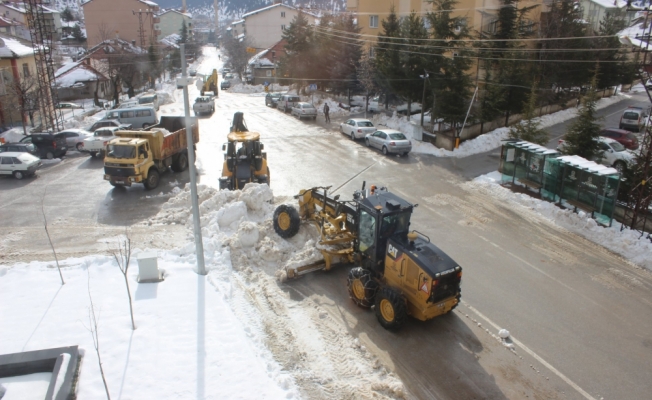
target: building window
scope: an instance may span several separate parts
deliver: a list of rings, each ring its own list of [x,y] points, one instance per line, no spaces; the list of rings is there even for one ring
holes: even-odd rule
[[[29,77],[30,75],[29,71],[29,67],[27,63],[23,63],[25,64],[22,64],[23,68],[23,76],[25,77]]]
[[[283,31],[287,30],[286,29],[286,25],[281,25],[282,32]]]
[[[378,28],[378,15],[370,15],[370,27],[373,28]]]
[[[284,18],[286,17],[286,14],[283,10],[281,13],[281,17]]]
[[[266,70],[266,75],[267,77],[271,77],[272,75],[272,71],[270,70]]]

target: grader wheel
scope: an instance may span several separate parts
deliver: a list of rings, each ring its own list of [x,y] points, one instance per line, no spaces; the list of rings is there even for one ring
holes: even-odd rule
[[[300,225],[300,217],[297,210],[293,207],[288,205],[281,205],[274,211],[273,222],[273,226],[276,233],[283,238],[291,238],[298,232]]]
[[[385,287],[380,290],[376,297],[375,304],[375,312],[378,320],[382,326],[386,329],[394,331],[398,330],[403,326],[407,319],[407,309],[405,301],[400,292],[390,287]]]
[[[355,267],[349,273],[347,283],[349,294],[352,300],[360,307],[368,308],[373,305],[378,287],[378,283],[371,277],[371,272],[360,267]]]

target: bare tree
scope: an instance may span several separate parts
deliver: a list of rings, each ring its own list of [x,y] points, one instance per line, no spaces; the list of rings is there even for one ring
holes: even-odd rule
[[[110,394],[103,369],[99,347],[99,336],[98,332],[99,320],[99,316],[96,316],[95,309],[91,294],[90,287],[90,274],[88,274],[88,293],[90,302],[89,313],[89,318],[90,328],[87,328],[91,333],[93,340],[93,344],[97,354],[99,367],[105,390],[106,394],[108,400],[110,400]]]
[[[44,226],[45,231],[48,238],[49,243],[53,252],[53,253],[59,274],[60,276],[62,286],[63,285],[65,284],[60,267],[59,263],[58,262],[58,258],[49,233],[48,229],[46,216],[44,210],[44,201],[47,189],[47,185],[42,196],[41,209],[43,218]]]
[[[26,117],[28,117],[32,126],[34,126],[34,114],[38,109],[38,83],[34,75],[28,75],[20,74],[18,81],[15,78],[12,83],[8,86],[8,95],[14,99],[10,103],[12,108],[20,113],[23,126],[24,134],[27,135],[27,130]]]
[[[132,326],[133,331],[136,329],[134,318],[133,308],[128,279],[128,270],[130,265],[131,251],[131,241],[128,233],[125,233],[125,240],[119,239],[117,247],[110,251],[114,257],[122,273],[124,278],[128,296]]]

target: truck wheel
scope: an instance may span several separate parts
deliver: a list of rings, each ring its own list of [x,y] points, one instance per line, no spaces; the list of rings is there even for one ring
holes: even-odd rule
[[[186,154],[184,153],[180,153],[172,165],[172,170],[175,172],[181,172],[185,170],[188,166],[188,159]]]
[[[153,168],[149,170],[147,179],[143,182],[146,189],[149,190],[155,189],[158,186],[159,182],[159,174],[157,170]]]
[[[360,267],[357,267],[350,270],[348,277],[347,284],[350,297],[359,307],[370,308],[374,303],[375,297],[379,287],[377,282],[372,277],[371,272]]]
[[[273,217],[273,226],[276,233],[283,238],[291,238],[298,232],[300,225],[300,218],[297,210],[292,206],[283,204],[276,208]]]
[[[97,157],[97,152],[90,152],[91,157],[93,157],[93,158]]]
[[[45,155],[45,157],[49,160],[50,160],[54,158],[54,156],[53,152],[49,151],[47,151]]]
[[[400,329],[403,326],[407,319],[407,308],[403,297],[399,291],[390,287],[382,287],[376,296],[375,303],[375,313],[380,324],[386,329],[395,331]]]

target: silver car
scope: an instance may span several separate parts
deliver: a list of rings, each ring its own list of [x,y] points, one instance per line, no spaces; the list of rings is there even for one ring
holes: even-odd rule
[[[91,132],[81,129],[68,129],[57,133],[55,136],[61,136],[65,138],[68,148],[80,150],[83,146],[84,139],[90,136],[92,136]]]
[[[307,118],[311,118],[316,121],[317,114],[317,110],[312,104],[304,102],[300,102],[295,104],[292,108],[291,115],[293,115],[300,119]]]
[[[367,134],[375,133],[376,129],[371,121],[364,119],[354,118],[356,119],[350,119],[340,124],[340,131],[344,134],[349,136],[353,140],[365,138]]]
[[[389,153],[406,155],[410,152],[412,148],[410,139],[409,141],[404,134],[397,130],[391,129],[381,129],[383,130],[378,130],[371,134],[367,134],[365,138],[365,142],[368,147],[374,147],[379,149],[386,155]]]

